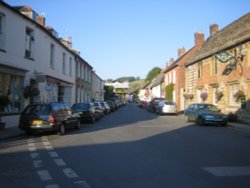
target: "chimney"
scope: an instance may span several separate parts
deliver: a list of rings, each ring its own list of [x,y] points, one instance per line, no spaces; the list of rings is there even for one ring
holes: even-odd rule
[[[186,52],[184,46],[183,48],[179,48],[178,51],[178,57],[180,57]]]
[[[41,16],[40,14],[37,18],[37,23],[41,25],[41,26],[45,26],[45,17],[43,13]]]
[[[210,36],[212,36],[219,31],[219,25],[217,24],[211,24],[210,27]]]
[[[194,37],[195,39],[195,46],[202,46],[204,42],[204,33],[200,32],[201,33],[197,32],[196,32]]]
[[[168,61],[168,66],[170,66],[173,62],[174,64],[174,58],[170,58],[169,63]]]

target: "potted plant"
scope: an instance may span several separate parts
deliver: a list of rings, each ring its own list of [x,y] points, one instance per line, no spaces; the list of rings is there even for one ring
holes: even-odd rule
[[[193,99],[193,94],[185,93],[183,95],[185,99],[191,99],[189,100]]]
[[[235,101],[238,102],[243,98],[245,98],[245,95],[243,91],[241,90],[237,91],[234,95]]]
[[[216,90],[215,94],[219,102],[224,95],[223,92],[222,92],[218,90]]]
[[[206,100],[208,96],[207,92],[204,92],[200,94],[200,96],[204,102]]]
[[[10,101],[7,95],[0,95],[0,130],[3,129],[4,129],[5,125],[5,123],[1,121],[1,112],[4,112],[4,108],[8,105],[9,105]]]

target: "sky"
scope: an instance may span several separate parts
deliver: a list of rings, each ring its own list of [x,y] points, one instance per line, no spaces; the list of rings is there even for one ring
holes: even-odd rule
[[[120,77],[129,76],[145,78],[150,70],[155,67],[165,68],[170,58],[178,59],[177,50],[183,47],[187,50],[194,46],[194,34],[197,32],[204,32],[205,38],[209,38],[209,25],[217,23],[221,29],[236,20],[250,11],[250,0],[244,0],[177,0],[179,1],[169,0],[3,0],[8,4],[12,6],[26,5],[32,7],[34,11],[40,14],[45,14],[46,18],[46,25],[51,26],[58,32],[60,37],[65,37],[72,36],[73,48],[79,50],[82,58],[86,60],[103,80],[110,79],[116,79]]]

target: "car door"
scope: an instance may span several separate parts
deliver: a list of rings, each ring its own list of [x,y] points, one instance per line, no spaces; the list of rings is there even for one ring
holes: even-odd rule
[[[190,121],[194,121],[195,119],[195,109],[196,105],[194,104],[192,104],[189,108],[187,112],[188,118]]]

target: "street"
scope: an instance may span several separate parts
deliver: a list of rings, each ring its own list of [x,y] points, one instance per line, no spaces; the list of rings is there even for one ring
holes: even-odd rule
[[[236,130],[229,126],[225,127],[213,126],[199,126],[195,124],[186,122],[184,116],[159,116],[142,109],[138,108],[136,104],[128,104],[119,110],[108,115],[94,124],[82,124],[80,130],[69,131],[63,136],[49,133],[27,137],[26,136],[0,142],[0,182],[1,188],[13,187],[38,188],[67,188],[71,187],[94,188],[209,188],[250,188],[250,132]]]

